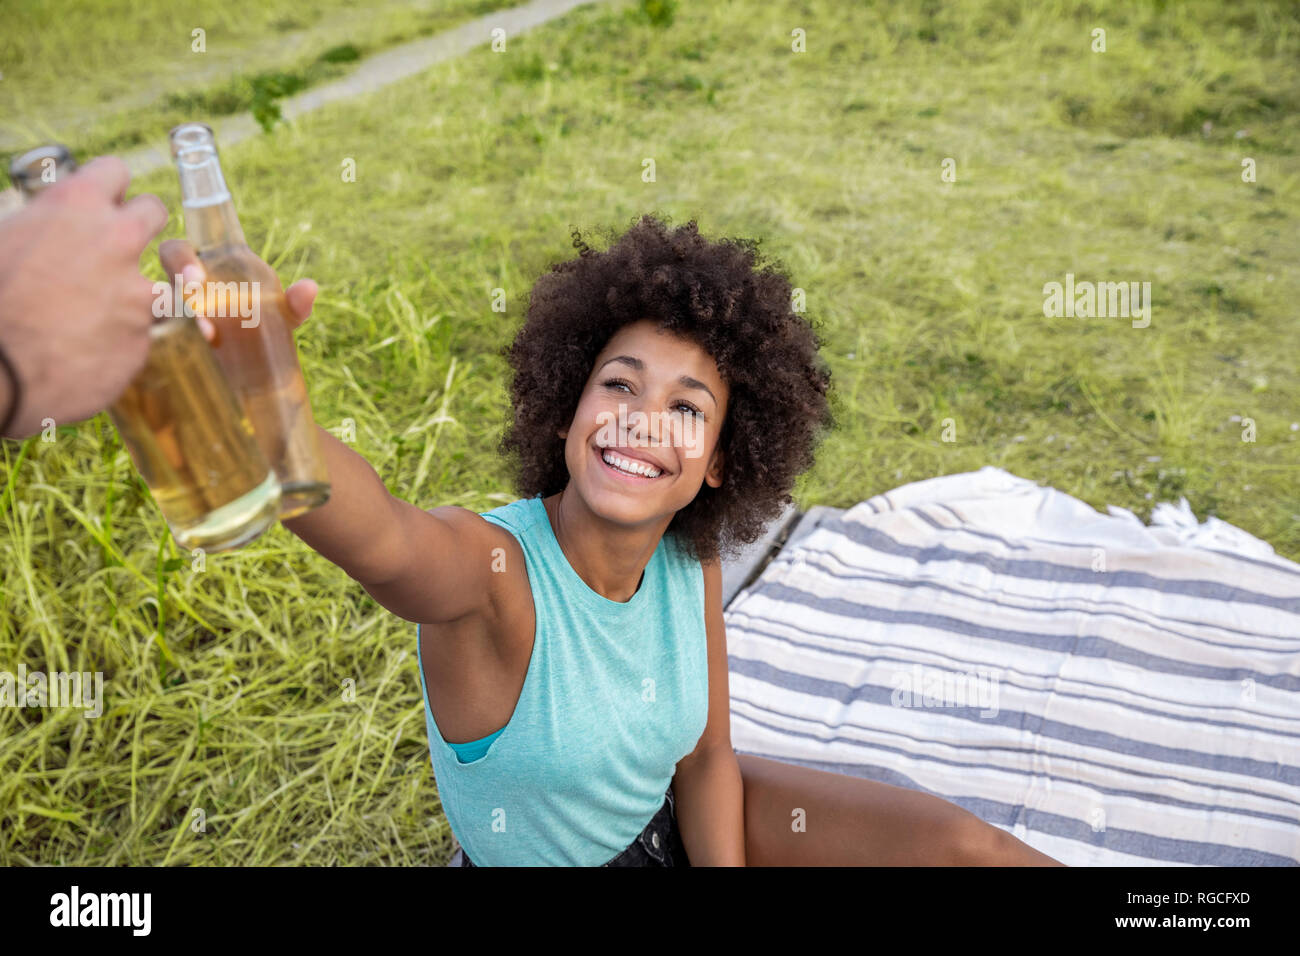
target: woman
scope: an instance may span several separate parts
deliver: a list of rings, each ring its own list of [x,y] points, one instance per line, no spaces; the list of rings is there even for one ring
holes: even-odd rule
[[[438,791],[465,865],[764,865],[1054,862],[947,801],[889,786],[733,753],[719,556],[755,539],[785,506],[796,477],[812,464],[815,444],[833,422],[816,332],[792,307],[792,286],[781,270],[760,264],[752,240],[705,241],[692,222],[673,230],[645,215],[603,253],[593,252],[574,234],[580,257],[557,265],[534,286],[523,325],[511,347],[513,421],[499,448],[516,466],[517,501],[481,514],[449,505],[426,511],[393,497],[364,459],[320,429],[332,485],[330,503],[284,525],[355,579],[384,607],[415,624],[425,715]],[[189,253],[177,245],[165,251],[164,264],[178,273]],[[308,292],[289,290],[306,308]]]

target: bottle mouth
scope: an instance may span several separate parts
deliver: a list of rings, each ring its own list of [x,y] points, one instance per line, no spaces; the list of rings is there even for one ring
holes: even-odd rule
[[[214,135],[210,126],[200,123],[186,123],[174,127],[169,133],[172,157],[180,162],[193,163],[200,163],[216,155]]]
[[[49,144],[30,150],[12,159],[9,169],[10,177],[16,187],[23,191],[30,186],[43,183],[42,172],[52,164],[57,173],[75,171],[76,165],[70,151],[62,144]]]

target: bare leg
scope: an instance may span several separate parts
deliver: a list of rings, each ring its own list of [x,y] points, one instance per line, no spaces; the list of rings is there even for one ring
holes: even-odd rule
[[[744,786],[746,862],[752,866],[957,866],[1000,865],[1021,866],[1064,865],[949,801],[924,793],[846,775],[821,771],[751,755],[737,754]],[[794,825],[801,815],[806,824],[802,833]]]

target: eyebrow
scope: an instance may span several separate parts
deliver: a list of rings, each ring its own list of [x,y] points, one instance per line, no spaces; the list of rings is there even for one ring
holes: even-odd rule
[[[687,388],[704,390],[711,397],[717,406],[718,400],[708,386],[696,379],[682,374],[678,380],[679,384]],[[606,360],[597,370],[597,372],[606,365],[615,362],[622,362],[639,371],[643,371],[645,366],[641,360],[633,356],[619,355]]]

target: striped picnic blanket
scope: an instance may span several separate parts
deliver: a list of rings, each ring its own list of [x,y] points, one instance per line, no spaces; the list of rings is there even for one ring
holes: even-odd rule
[[[1300,862],[1300,566],[1276,555],[1268,544],[1215,518],[1199,524],[1185,502],[1157,505],[1150,528],[1121,508],[1104,515],[1071,496],[992,467],[906,485],[829,516],[785,548],[727,608],[732,740],[737,751],[921,790],[951,801],[1069,865],[1294,865]]]

